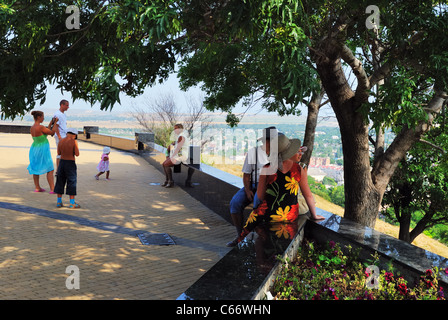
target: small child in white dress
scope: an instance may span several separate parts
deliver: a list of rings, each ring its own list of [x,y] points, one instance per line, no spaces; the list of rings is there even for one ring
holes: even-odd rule
[[[104,147],[103,149],[103,153],[101,157],[101,159],[98,165],[97,166],[97,170],[100,172],[96,175],[95,176],[96,180],[99,180],[99,176],[105,172],[106,172],[106,180],[108,181],[110,180],[109,177],[110,172],[109,167],[109,161],[110,147]]]

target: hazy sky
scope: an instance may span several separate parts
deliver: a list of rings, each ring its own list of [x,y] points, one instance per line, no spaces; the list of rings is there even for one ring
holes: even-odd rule
[[[186,92],[182,91],[179,87],[179,81],[174,73],[167,81],[162,84],[158,84],[152,87],[147,88],[144,94],[138,97],[134,98],[129,97],[123,94],[120,95],[121,104],[115,104],[112,111],[102,111],[109,113],[118,113],[127,112],[132,110],[130,106],[133,104],[140,104],[144,103],[145,99],[151,99],[151,97],[172,92],[174,95],[176,103],[180,106],[185,105],[185,97],[191,95],[195,97],[201,95],[201,90],[197,88],[194,88]],[[42,106],[36,105],[36,109],[40,108],[45,109],[58,109],[60,100],[65,99],[69,101],[71,109],[84,110],[90,110],[101,111],[100,108],[99,103],[94,105],[93,107],[88,103],[82,100],[77,100],[73,102],[72,95],[68,92],[64,92],[64,94],[53,86],[48,84],[48,88],[46,101]]]
[[[173,93],[176,104],[180,107],[186,106],[186,99],[191,98],[197,100],[204,96],[204,95],[200,88],[192,88],[185,92],[180,89],[178,80],[176,74],[172,74],[167,81],[161,84],[157,84],[152,87],[148,87],[141,96],[134,98],[129,97],[124,94],[120,95],[121,104],[115,104],[112,111],[102,111],[106,113],[119,113],[132,111],[131,105],[134,104],[144,107],[145,101],[164,94]],[[58,109],[60,100],[65,99],[69,101],[71,110],[90,110],[101,111],[98,103],[92,107],[90,104],[82,100],[77,100],[73,102],[72,95],[68,92],[64,92],[64,94],[53,86],[47,83],[48,88],[46,102],[41,106],[37,102],[36,109]],[[236,107],[234,112],[236,113],[243,112],[245,109],[241,107]],[[252,111],[252,113],[259,112],[261,107],[255,106]]]

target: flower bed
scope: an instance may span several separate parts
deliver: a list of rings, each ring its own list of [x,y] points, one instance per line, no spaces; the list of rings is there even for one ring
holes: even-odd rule
[[[358,259],[359,251],[347,246],[342,250],[340,244],[330,241],[323,246],[318,245],[305,239],[299,250],[297,257],[294,261],[285,261],[280,272],[270,290],[275,299],[284,300],[445,300],[443,288],[438,286],[438,276],[440,271],[448,274],[448,268],[439,270],[435,268],[427,270],[412,287],[407,282],[404,278],[394,271],[392,263],[388,265],[388,270],[380,270],[375,264],[379,261],[378,256],[372,256],[372,260],[364,263]]]

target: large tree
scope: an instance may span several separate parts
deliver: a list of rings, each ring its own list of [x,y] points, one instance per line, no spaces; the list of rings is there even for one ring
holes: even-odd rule
[[[227,1],[225,6],[216,7],[211,4],[204,13],[203,31],[193,36],[205,38],[203,43],[188,60],[184,71],[185,84],[204,82],[204,88],[209,90],[211,108],[229,110],[229,102],[242,92],[232,88],[246,88],[244,94],[253,90],[263,90],[268,93],[265,108],[287,114],[296,112],[296,106],[313,93],[319,93],[316,83],[320,81],[335,113],[340,127],[343,148],[345,184],[345,217],[368,226],[374,226],[384,192],[399,163],[405,156],[408,150],[428,132],[447,98],[448,80],[448,23],[447,2],[423,1],[379,1],[376,6],[368,10],[368,2],[358,1],[243,1],[236,10],[234,1]],[[390,128],[397,132],[394,142],[385,148],[383,131]],[[352,85],[348,79],[349,69],[357,78]],[[224,34],[234,34],[225,43]],[[224,101],[222,108],[217,100]],[[375,132],[373,139],[368,133]],[[236,27],[239,32],[231,33]],[[369,139],[375,143],[369,146]]]
[[[345,191],[345,216],[370,227],[375,224],[381,200],[391,177],[408,150],[429,131],[447,98],[448,70],[447,1],[379,1],[366,12],[370,2],[347,0],[331,1],[263,0],[158,0],[144,1],[122,0],[99,1],[77,0],[81,14],[80,29],[68,30],[65,25],[67,2],[38,0],[18,1],[8,0],[0,5],[0,101],[3,117],[18,116],[33,107],[32,102],[45,98],[45,81],[56,82],[60,88],[92,103],[101,101],[101,107],[107,109],[117,102],[119,92],[137,96],[148,85],[167,77],[177,62],[181,65],[180,75],[183,87],[200,84],[207,95],[205,103],[210,110],[222,110],[229,113],[228,121],[236,124],[238,120],[232,113],[233,107],[240,101],[261,92],[264,108],[283,115],[297,114],[301,102],[318,108],[325,92],[337,117],[341,133],[344,157]],[[397,132],[395,140],[386,149],[382,132],[391,127]],[[348,69],[357,77],[353,85],[348,80]],[[369,145],[369,134],[375,131],[373,147]]]

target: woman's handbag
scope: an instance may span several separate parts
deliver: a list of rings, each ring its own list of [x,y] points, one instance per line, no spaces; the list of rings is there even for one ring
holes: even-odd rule
[[[298,197],[299,215],[301,215],[307,213],[309,210],[309,208],[304,197],[301,192],[298,193]]]

